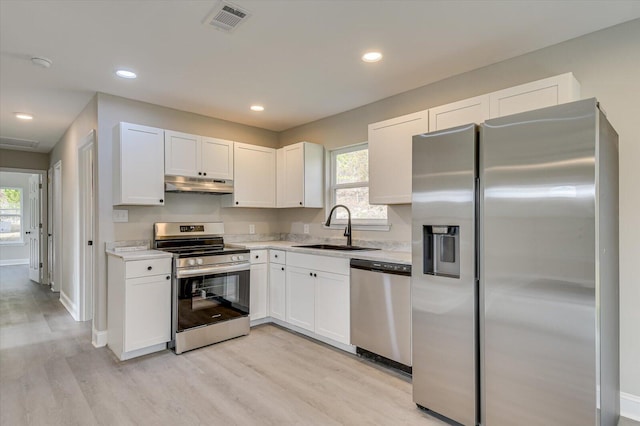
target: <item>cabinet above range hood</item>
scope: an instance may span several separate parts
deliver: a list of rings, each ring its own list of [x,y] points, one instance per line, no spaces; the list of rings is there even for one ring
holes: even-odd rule
[[[221,194],[229,194],[233,193],[233,180],[213,179],[205,179],[174,176],[165,176],[165,192],[185,192],[198,193]]]

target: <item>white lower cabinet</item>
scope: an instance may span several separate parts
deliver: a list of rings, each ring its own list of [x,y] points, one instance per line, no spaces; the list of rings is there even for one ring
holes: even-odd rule
[[[269,287],[268,291],[269,297],[269,316],[282,321],[286,321],[286,252],[279,250],[269,250]]]
[[[339,274],[323,272],[317,272],[315,292],[315,332],[321,335],[345,344],[350,344],[350,285],[349,276]]]
[[[286,299],[287,305],[287,322],[337,342],[348,345],[350,341],[350,302],[349,259],[294,253],[287,253]]]
[[[250,257],[251,261],[250,272],[250,318],[252,321],[264,318],[268,316],[268,283],[269,273],[267,259],[267,250],[252,250]]]
[[[315,321],[315,286],[316,281],[311,270],[307,269],[288,266],[286,273],[286,322],[310,331],[314,331]]]
[[[158,258],[147,258],[143,260],[136,260],[115,256],[108,256],[108,345],[121,361],[167,348],[166,344],[171,338],[171,256],[165,256]]]

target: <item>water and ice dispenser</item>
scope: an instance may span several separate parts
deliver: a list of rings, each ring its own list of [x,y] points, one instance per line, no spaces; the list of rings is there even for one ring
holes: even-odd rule
[[[460,278],[460,226],[425,225],[423,228],[423,262],[424,274],[456,278]]]

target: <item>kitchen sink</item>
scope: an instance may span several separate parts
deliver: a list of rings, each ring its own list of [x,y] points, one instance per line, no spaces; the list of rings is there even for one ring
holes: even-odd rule
[[[330,250],[352,251],[365,250],[381,250],[377,248],[364,247],[354,246],[341,245],[321,244],[313,244],[311,245],[298,245],[292,247],[307,248],[313,249]]]

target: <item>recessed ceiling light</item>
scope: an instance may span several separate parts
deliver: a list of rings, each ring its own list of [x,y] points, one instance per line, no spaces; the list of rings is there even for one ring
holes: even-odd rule
[[[253,111],[259,112],[264,111],[264,107],[260,105],[253,105],[249,108]]]
[[[132,72],[133,71],[122,69],[120,69],[116,71],[116,75],[122,78],[130,79],[134,79],[138,77],[137,76],[136,73]]]
[[[16,118],[23,120],[31,120],[33,119],[33,115],[26,113],[17,112],[13,114],[17,117]]]
[[[375,51],[365,53],[362,57],[362,60],[366,62],[376,62],[381,60],[383,55],[379,52]]]
[[[31,58],[31,61],[34,65],[39,66],[45,68],[50,68],[52,64],[52,62],[50,59],[42,57],[35,57],[35,56]]]

